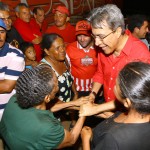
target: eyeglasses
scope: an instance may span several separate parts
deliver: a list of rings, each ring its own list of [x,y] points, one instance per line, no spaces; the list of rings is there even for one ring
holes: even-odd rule
[[[117,30],[115,30],[111,32],[105,36],[104,37],[100,37],[100,35],[95,35],[91,34],[91,35],[95,40],[97,38],[102,41],[107,37],[116,31]]]

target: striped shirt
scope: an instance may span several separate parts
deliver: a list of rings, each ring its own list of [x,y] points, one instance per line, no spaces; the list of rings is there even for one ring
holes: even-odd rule
[[[11,80],[17,80],[19,76],[20,74],[21,76],[21,74],[24,69],[25,65],[24,58],[24,54],[18,49],[14,47],[7,43],[6,42],[2,48],[1,50],[0,48],[0,80],[6,80],[4,79]],[[0,106],[1,108],[0,109],[5,109],[1,107],[1,106],[6,105],[9,100],[11,96],[15,93],[15,89],[14,91],[13,89],[11,93],[1,94],[0,95]]]

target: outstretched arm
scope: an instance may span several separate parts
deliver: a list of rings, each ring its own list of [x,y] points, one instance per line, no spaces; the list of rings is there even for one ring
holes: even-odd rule
[[[106,103],[101,104],[97,104],[91,103],[90,102],[86,104],[85,104],[80,107],[79,116],[89,116],[101,113],[106,111],[110,111],[115,109],[116,108],[116,104],[115,101],[111,101]]]
[[[62,142],[58,147],[58,149],[69,146],[72,146],[77,140],[79,136],[83,125],[85,120],[85,117],[80,117],[74,127],[70,132],[68,130],[64,129],[65,133],[65,136]]]
[[[83,149],[84,150],[90,150],[90,141],[92,137],[92,129],[90,127],[86,126],[84,126],[81,132],[82,145]]]

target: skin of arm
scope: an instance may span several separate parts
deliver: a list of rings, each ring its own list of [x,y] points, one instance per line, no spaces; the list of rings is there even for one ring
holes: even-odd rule
[[[70,106],[77,106],[78,107],[82,105],[87,103],[89,100],[88,96],[85,97],[82,97],[78,99],[68,102],[63,102],[59,100],[58,99],[57,103],[56,103],[49,109],[53,112],[54,112],[58,111],[62,109],[71,107],[72,109],[74,108]]]
[[[82,129],[81,133],[82,145],[83,150],[90,150],[90,141],[92,137],[93,133],[92,134],[92,129],[90,127],[86,126],[85,125]]]
[[[116,108],[116,104],[114,100],[111,101],[106,103],[100,104],[95,104],[90,102],[86,104],[85,104],[80,107],[79,116],[89,116],[101,113],[106,111],[110,111],[115,109]]]
[[[0,94],[7,93],[9,93],[14,89],[16,84],[16,80],[10,80],[4,79],[6,80],[1,80],[0,83]]]
[[[85,117],[80,117],[74,127],[70,132],[68,130],[64,129],[65,134],[64,138],[62,142],[58,147],[58,149],[69,146],[72,146],[74,143],[75,145],[75,143],[79,136],[83,125],[85,120]]]
[[[97,94],[100,89],[102,86],[103,85],[97,82],[93,82],[92,90],[90,91],[93,91]],[[90,93],[89,97],[90,95],[89,100],[89,101],[94,102],[95,97],[96,96],[92,93]]]
[[[76,100],[78,97],[78,93],[75,86],[75,85],[74,81],[72,85],[72,90],[74,94],[73,100]]]

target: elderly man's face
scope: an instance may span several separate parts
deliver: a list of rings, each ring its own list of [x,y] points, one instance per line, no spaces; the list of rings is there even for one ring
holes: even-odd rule
[[[31,17],[29,8],[27,8],[23,6],[19,8],[19,12],[17,12],[17,17],[18,17],[25,22],[30,22],[30,17]]]
[[[6,30],[1,27],[0,28],[0,48],[2,48],[4,46],[6,38]]]
[[[9,11],[1,10],[0,11],[0,17],[4,22],[8,31],[9,30],[11,29],[12,21],[10,17]]]
[[[66,25],[67,21],[67,15],[62,13],[58,11],[56,11],[54,15],[55,26],[56,25],[58,27],[62,27]]]

